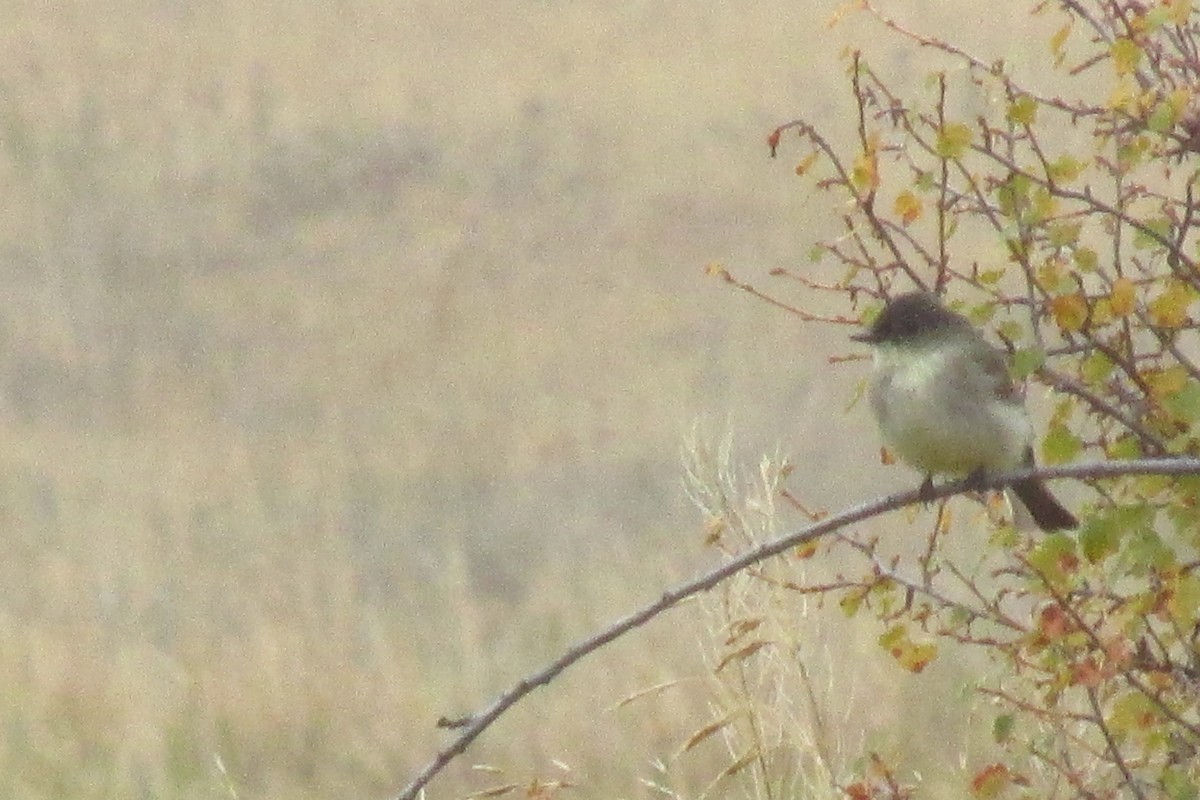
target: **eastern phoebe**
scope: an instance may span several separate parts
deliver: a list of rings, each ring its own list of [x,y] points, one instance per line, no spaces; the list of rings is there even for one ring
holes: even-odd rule
[[[875,366],[868,395],[885,445],[901,459],[925,473],[928,485],[934,473],[978,477],[989,471],[1005,471],[1034,465],[1033,428],[1023,402],[1023,392],[1009,374],[1005,353],[991,346],[966,318],[944,307],[932,293],[916,292],[896,296],[884,308],[868,331],[850,338],[873,345]],[[1038,479],[1026,479],[1010,486],[1044,532],[1078,527],[1077,520]]]

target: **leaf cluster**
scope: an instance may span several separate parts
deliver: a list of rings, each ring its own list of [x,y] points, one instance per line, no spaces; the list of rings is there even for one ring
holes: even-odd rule
[[[986,61],[949,42],[912,31],[867,0],[853,4],[903,40],[937,54],[948,67],[932,74],[916,98],[906,97],[860,53],[849,54],[849,81],[856,114],[855,137],[839,143],[803,118],[781,126],[769,137],[773,155],[785,148],[784,133],[801,140],[797,172],[838,207],[839,230],[813,248],[814,267],[776,271],[803,288],[843,296],[851,312],[833,321],[868,319],[885,299],[917,287],[936,291],[1009,348],[1014,373],[1056,390],[1041,455],[1048,463],[1200,454],[1200,239],[1196,224],[1200,178],[1200,15],[1188,1],[1041,2],[1033,12],[1054,19],[1043,74],[1023,80],[1008,63]],[[1029,538],[1002,524],[973,524],[996,532],[969,564],[944,547],[953,527],[944,507],[919,556],[910,560],[882,554],[878,541],[839,534],[833,544],[857,556],[865,568],[803,591],[836,595],[847,614],[873,613],[886,624],[878,642],[903,668],[917,673],[950,648],[979,648],[1000,671],[977,688],[994,710],[997,757],[974,773],[969,789],[980,796],[1023,795],[1036,785],[1041,796],[1198,797],[1200,784],[1200,481],[1143,475],[1092,482],[1083,528],[1076,535]],[[974,115],[953,99],[964,94],[988,100]]]

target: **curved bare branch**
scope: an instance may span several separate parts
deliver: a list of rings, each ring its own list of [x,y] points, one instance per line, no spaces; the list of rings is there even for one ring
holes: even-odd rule
[[[565,670],[591,653],[632,630],[641,626],[688,598],[710,589],[752,565],[845,527],[913,504],[944,498],[972,490],[1001,488],[1033,476],[1046,480],[1067,478],[1088,480],[1140,474],[1177,475],[1200,475],[1200,458],[1155,458],[1124,461],[1109,461],[1020,470],[988,477],[983,481],[956,481],[923,493],[918,489],[897,493],[870,501],[829,516],[811,525],[773,539],[709,571],[664,592],[658,599],[615,621],[597,633],[574,645],[549,664],[522,679],[481,710],[462,719],[441,724],[458,730],[456,737],[396,796],[395,800],[413,800],[427,784],[505,712],[537,688],[549,683]]]

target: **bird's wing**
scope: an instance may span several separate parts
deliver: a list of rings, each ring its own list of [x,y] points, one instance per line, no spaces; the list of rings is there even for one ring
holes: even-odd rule
[[[975,360],[981,365],[988,384],[986,390],[992,392],[1000,400],[1015,405],[1024,405],[1024,384],[1014,380],[1009,369],[1009,360],[1006,353],[992,346],[980,336],[976,346],[965,357]]]

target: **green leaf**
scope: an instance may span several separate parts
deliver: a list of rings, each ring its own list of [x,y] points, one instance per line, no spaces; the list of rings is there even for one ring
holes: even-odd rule
[[[1102,383],[1109,378],[1115,367],[1114,362],[1106,355],[1098,351],[1093,351],[1080,363],[1080,372],[1086,383],[1094,385]]]
[[[988,269],[980,272],[976,277],[982,285],[996,285],[1005,274],[1005,270],[1001,269]]]
[[[965,312],[966,316],[974,322],[978,326],[983,326],[990,322],[994,317],[997,309],[994,303],[986,303],[971,308]]]
[[[1158,709],[1148,697],[1139,691],[1131,690],[1114,700],[1106,720],[1112,732],[1119,736],[1132,735],[1143,736],[1149,733],[1151,729],[1157,726],[1161,718]]]
[[[1132,436],[1123,436],[1110,444],[1107,449],[1107,454],[1110,459],[1121,460],[1130,460],[1140,458],[1145,454],[1140,444],[1136,438]]]
[[[1019,380],[1024,380],[1038,370],[1046,362],[1046,354],[1043,348],[1036,347],[1020,348],[1013,353],[1010,369],[1013,376]]]
[[[1004,714],[996,717],[993,723],[992,733],[994,741],[1001,743],[1007,741],[1011,738],[1015,725],[1015,716],[1012,714]]]
[[[1129,566],[1134,568],[1135,573],[1145,569],[1158,570],[1173,568],[1177,565],[1177,559],[1173,550],[1165,544],[1158,534],[1148,527],[1135,527],[1127,533],[1127,544],[1124,555]]]
[[[885,615],[890,615],[897,604],[897,597],[896,584],[890,580],[876,580],[869,590],[867,596],[873,607]]]
[[[1046,536],[1038,544],[1029,555],[1029,563],[1049,585],[1061,591],[1070,589],[1074,581],[1069,580],[1077,571],[1078,565],[1075,550],[1075,540],[1060,533]]]
[[[1126,171],[1140,165],[1145,159],[1150,150],[1150,142],[1146,136],[1137,136],[1118,145],[1117,152],[1119,169]]]
[[[1162,402],[1165,408],[1178,419],[1194,426],[1200,418],[1200,382],[1190,380],[1181,390],[1163,398]]]
[[[1063,155],[1049,165],[1049,177],[1053,180],[1060,182],[1071,182],[1081,175],[1087,166],[1086,162],[1081,161],[1069,155]]]
[[[845,615],[852,618],[857,614],[861,607],[862,603],[866,596],[866,591],[859,589],[848,591],[839,601],[839,605]]]
[[[1151,9],[1142,17],[1144,29],[1147,33],[1151,33],[1156,32],[1164,26],[1172,22],[1172,16],[1174,12],[1169,3],[1157,8]]]
[[[1190,628],[1195,624],[1197,612],[1200,607],[1200,577],[1191,572],[1179,576],[1172,587],[1168,607],[1175,620],[1184,628]]]
[[[1119,549],[1120,533],[1123,528],[1111,515],[1097,515],[1089,519],[1084,525],[1079,534],[1080,547],[1084,558],[1090,563],[1095,564],[1114,554]]]
[[[1054,423],[1048,429],[1045,437],[1042,442],[1041,453],[1045,462],[1049,464],[1056,464],[1067,463],[1076,459],[1083,449],[1083,442],[1062,423]]]
[[[1187,773],[1184,767],[1176,765],[1169,765],[1164,769],[1161,780],[1163,789],[1170,800],[1197,800],[1200,796],[1200,790]]]
[[[1163,247],[1162,239],[1170,240],[1172,226],[1167,218],[1160,218],[1144,220],[1144,225],[1149,231],[1141,229],[1137,230],[1134,237],[1134,245],[1140,249],[1159,249]]]
[[[879,645],[885,649],[889,649],[903,645],[908,639],[907,629],[902,625],[895,625],[887,630],[879,636],[878,641]]]
[[[1095,250],[1091,248],[1082,246],[1075,249],[1073,255],[1076,265],[1084,272],[1095,272],[1098,266],[1098,256]]]
[[[972,135],[969,127],[961,123],[947,123],[938,133],[935,149],[938,156],[947,159],[959,159],[964,155],[972,140]]]
[[[997,335],[1008,341],[1017,341],[1024,338],[1024,330],[1020,324],[1014,320],[1009,319],[1002,322],[996,326],[996,331]]]
[[[1028,222],[1039,223],[1052,217],[1058,213],[1059,202],[1057,196],[1047,188],[1038,186],[1031,193],[1032,204],[1027,215]]]
[[[1009,122],[1019,125],[1029,126],[1035,124],[1038,106],[1037,102],[1028,95],[1021,95],[1011,102],[1006,113],[1006,117]]]
[[[1063,223],[1049,226],[1047,230],[1047,237],[1050,244],[1056,248],[1074,245],[1078,240],[1082,227],[1081,223]]]
[[[1001,213],[1008,217],[1017,217],[1020,210],[1028,205],[1030,192],[1033,185],[1028,177],[1018,174],[1014,174],[998,185],[995,190],[996,197]]]
[[[1194,548],[1200,545],[1200,477],[1177,477],[1169,488],[1175,500],[1165,508],[1165,512],[1170,520],[1179,540],[1186,542]]]
[[[1147,128],[1157,133],[1165,133],[1171,130],[1174,126],[1176,122],[1176,114],[1174,106],[1168,101],[1163,100],[1157,103],[1147,120]]]

